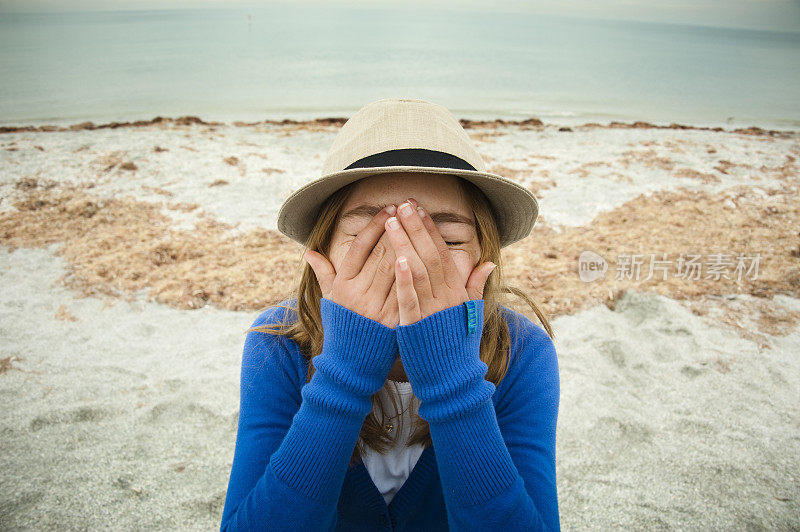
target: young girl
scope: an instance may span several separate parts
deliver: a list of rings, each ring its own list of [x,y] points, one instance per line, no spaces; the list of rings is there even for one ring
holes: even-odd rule
[[[445,108],[422,100],[383,99],[363,107],[343,125],[323,165],[323,177],[294,192],[280,210],[278,229],[303,245],[306,263],[295,295],[258,315],[246,337],[242,363],[238,435],[220,530],[559,530],[555,471],[555,440],[559,395],[558,365],[549,323],[531,298],[502,282],[499,249],[528,235],[539,212],[535,198],[527,189],[489,172],[460,124]],[[521,296],[539,317],[544,329],[501,303],[504,292]]]

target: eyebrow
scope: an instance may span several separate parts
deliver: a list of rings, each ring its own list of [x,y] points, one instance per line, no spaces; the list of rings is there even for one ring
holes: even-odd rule
[[[381,204],[377,205],[371,204],[361,204],[349,210],[341,215],[340,220],[343,221],[353,218],[362,218],[364,217],[371,218],[375,216],[384,208],[390,204]],[[439,211],[434,213],[428,213],[435,224],[448,223],[460,223],[475,227],[474,220],[452,211]]]

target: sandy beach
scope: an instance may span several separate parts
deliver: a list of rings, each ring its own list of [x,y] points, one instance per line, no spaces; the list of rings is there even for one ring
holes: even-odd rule
[[[299,274],[301,247],[274,229],[280,203],[294,190],[319,175],[323,157],[344,119],[219,123],[186,117],[129,123],[0,128],[0,391],[5,407],[0,418],[0,529],[121,529],[218,530],[233,455],[238,414],[240,360],[246,330],[261,310],[285,297]],[[562,381],[557,440],[557,477],[563,529],[743,529],[798,530],[800,512],[800,132],[636,123],[561,125],[529,121],[462,122],[492,172],[509,177],[537,194],[541,214],[531,236],[504,249],[501,265],[505,280],[530,294],[552,318]],[[600,279],[586,280],[578,271],[589,258],[606,269]],[[702,268],[695,276],[676,269],[693,256]]]

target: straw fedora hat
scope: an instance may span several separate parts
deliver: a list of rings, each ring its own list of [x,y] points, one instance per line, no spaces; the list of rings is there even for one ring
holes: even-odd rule
[[[316,220],[319,209],[325,200],[339,188],[366,177],[386,173],[431,173],[453,175],[470,181],[486,195],[498,226],[501,248],[528,236],[538,216],[538,203],[534,195],[526,188],[502,176],[485,171],[486,165],[458,120],[443,106],[423,100],[387,98],[367,104],[350,117],[339,130],[325,158],[320,177],[294,191],[284,202],[279,211],[277,224],[279,231],[304,246]]]

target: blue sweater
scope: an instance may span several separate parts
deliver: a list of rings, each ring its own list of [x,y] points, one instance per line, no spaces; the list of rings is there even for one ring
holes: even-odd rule
[[[465,303],[441,310],[411,325],[390,328],[323,297],[320,309],[324,334],[322,352],[314,359],[316,371],[309,383],[304,382],[308,366],[296,343],[285,337],[250,331],[246,337],[241,368],[239,421],[234,455],[220,530],[350,530],[452,530],[501,531],[560,530],[555,473],[555,439],[560,387],[556,351],[545,331],[522,314],[501,306],[509,324],[512,340],[508,373],[497,387],[485,378],[488,367],[478,356],[483,324],[483,299],[472,300],[474,314]],[[348,466],[363,423],[372,408],[370,396],[382,388],[399,352],[414,393],[420,400],[419,415],[429,423],[433,447],[426,448],[405,482],[388,506],[363,465]],[[287,311],[277,305],[260,314],[252,326],[281,321]],[[472,316],[476,327],[470,333],[466,321]]]

